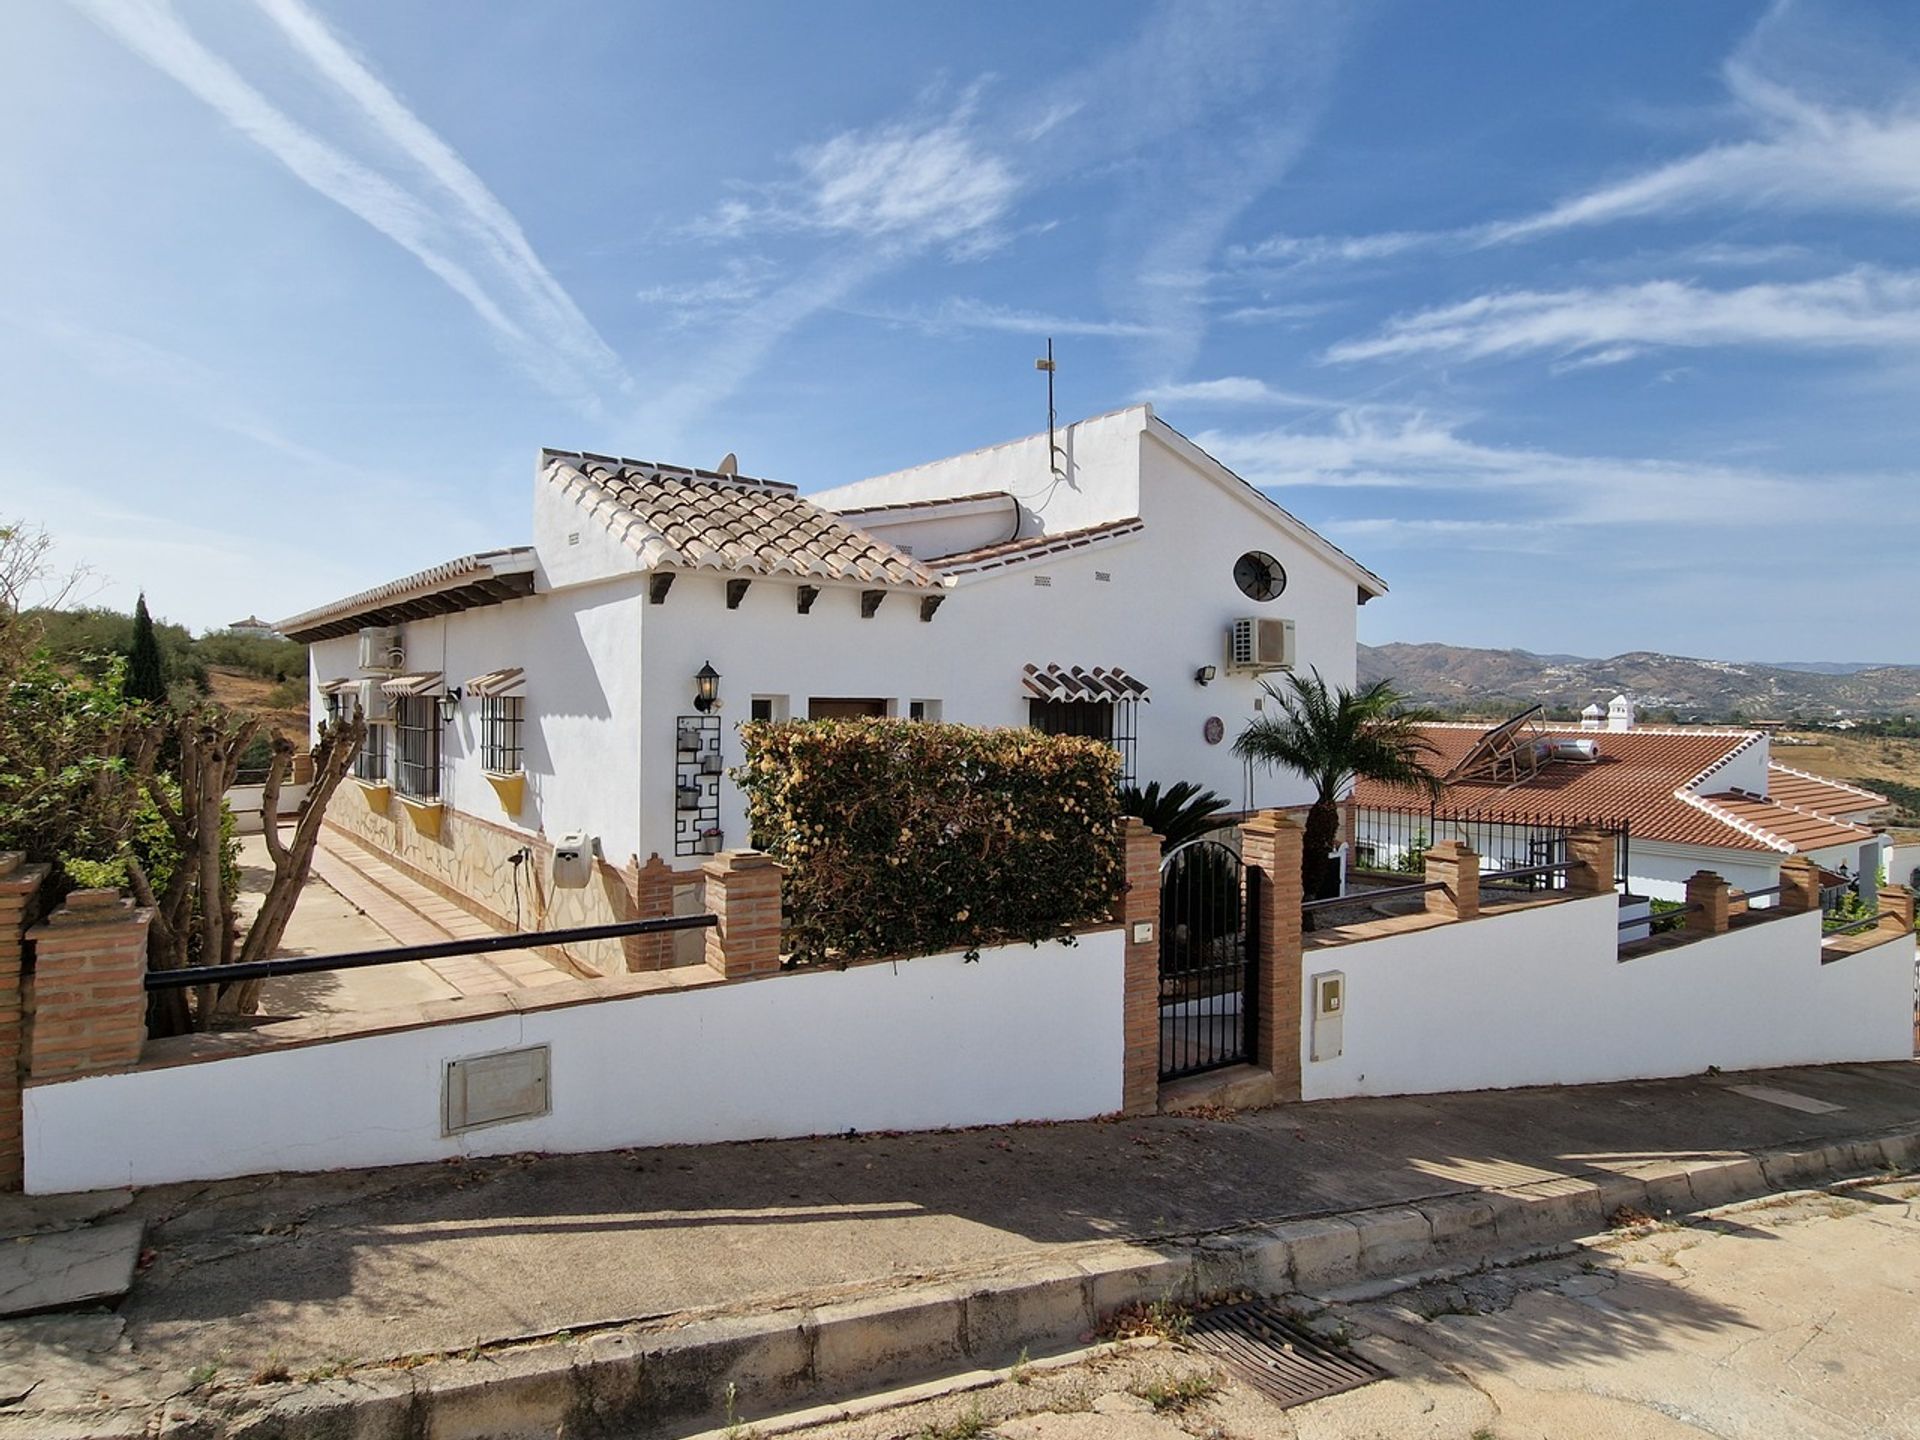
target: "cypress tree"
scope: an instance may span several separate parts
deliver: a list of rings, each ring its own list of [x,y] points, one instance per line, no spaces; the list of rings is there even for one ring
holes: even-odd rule
[[[124,692],[129,699],[159,703],[166,699],[167,683],[165,665],[143,592],[137,600],[132,642],[124,684]]]

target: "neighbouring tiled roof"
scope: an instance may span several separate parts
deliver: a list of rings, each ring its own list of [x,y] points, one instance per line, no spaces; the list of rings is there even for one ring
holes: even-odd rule
[[[533,582],[533,550],[529,545],[481,552],[459,558],[277,622],[274,629],[293,640],[307,642],[351,633],[359,627],[393,624],[423,613],[447,613],[531,594]]]
[[[1595,732],[1572,728],[1548,730],[1547,734],[1596,740],[1601,757],[1595,762],[1548,761],[1532,776],[1518,782],[1461,780],[1448,786],[1441,804],[1454,812],[1536,816],[1570,822],[1627,823],[1636,839],[1754,851],[1778,848],[1679,797],[1761,737],[1752,731],[1643,729],[1621,732]],[[1487,727],[1433,723],[1419,727],[1436,752],[1426,762],[1443,774],[1467,754]],[[1364,781],[1355,786],[1355,802],[1365,808],[1425,807],[1428,801],[1416,791]]]
[[[1855,845],[1872,837],[1871,830],[1809,811],[1738,791],[1699,796],[1700,805],[1714,808],[1743,830],[1783,853],[1800,854],[1836,846]]]
[[[863,515],[939,509],[986,501],[1014,501],[1015,497],[1007,491],[987,491],[953,496],[942,496],[876,504],[849,504],[834,512],[845,515]]]
[[[1052,663],[1043,668],[1030,663],[1023,669],[1022,684],[1029,694],[1042,700],[1095,701],[1150,699],[1149,686],[1118,667],[1094,667],[1089,670],[1079,666],[1067,667]]]
[[[1858,786],[1808,773],[1777,762],[1769,762],[1768,797],[1783,804],[1811,810],[1830,816],[1841,816],[1879,808],[1892,803],[1888,797]]]
[[[1142,532],[1145,527],[1144,520],[1135,516],[1080,529],[1021,538],[944,557],[936,562],[942,571],[951,575],[981,573],[1041,558],[1070,553]]]
[[[591,454],[547,451],[542,456],[542,472],[548,481],[562,487],[651,568],[773,575],[931,590],[940,586],[940,576],[902,551],[800,497],[793,487],[776,482]]]

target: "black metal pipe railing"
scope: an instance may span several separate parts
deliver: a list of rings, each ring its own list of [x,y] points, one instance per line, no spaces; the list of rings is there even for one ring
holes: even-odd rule
[[[187,967],[146,973],[144,983],[147,991],[227,984],[274,977],[450,957],[714,927],[719,921],[712,913],[611,923],[601,925],[500,935],[328,955],[278,957],[260,961],[223,965]]]
[[[1823,929],[1823,933],[1828,936],[1850,934],[1876,926],[1883,920],[1895,917],[1895,912],[1882,912],[1876,915],[1859,919],[1845,924]]]
[[[1303,903],[1301,907],[1303,913],[1343,905],[1366,903],[1403,896],[1420,895],[1445,888],[1444,882],[1428,882],[1424,883],[1351,891],[1347,895],[1329,897]]]
[[[1623,929],[1638,926],[1651,926],[1657,923],[1672,920],[1677,920],[1689,914],[1704,913],[1706,906],[1697,903],[1682,905],[1673,909],[1651,912],[1650,914],[1619,921],[1616,928]]]
[[[1575,868],[1574,862],[1567,861],[1524,867],[1520,867],[1484,873],[1480,876],[1482,884],[1540,876],[1565,874]]]

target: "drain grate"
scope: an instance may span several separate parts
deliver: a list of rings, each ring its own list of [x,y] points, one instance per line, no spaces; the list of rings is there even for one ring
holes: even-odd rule
[[[1239,1377],[1278,1402],[1283,1408],[1347,1391],[1388,1377],[1386,1372],[1353,1352],[1335,1349],[1278,1308],[1264,1301],[1255,1301],[1221,1307],[1195,1315],[1186,1339],[1196,1348],[1215,1356]]]

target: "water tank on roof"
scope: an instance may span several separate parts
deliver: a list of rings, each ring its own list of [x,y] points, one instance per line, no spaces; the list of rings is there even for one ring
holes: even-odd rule
[[[1595,740],[1575,737],[1553,737],[1547,743],[1547,759],[1585,763],[1593,763],[1599,759],[1599,746]]]

